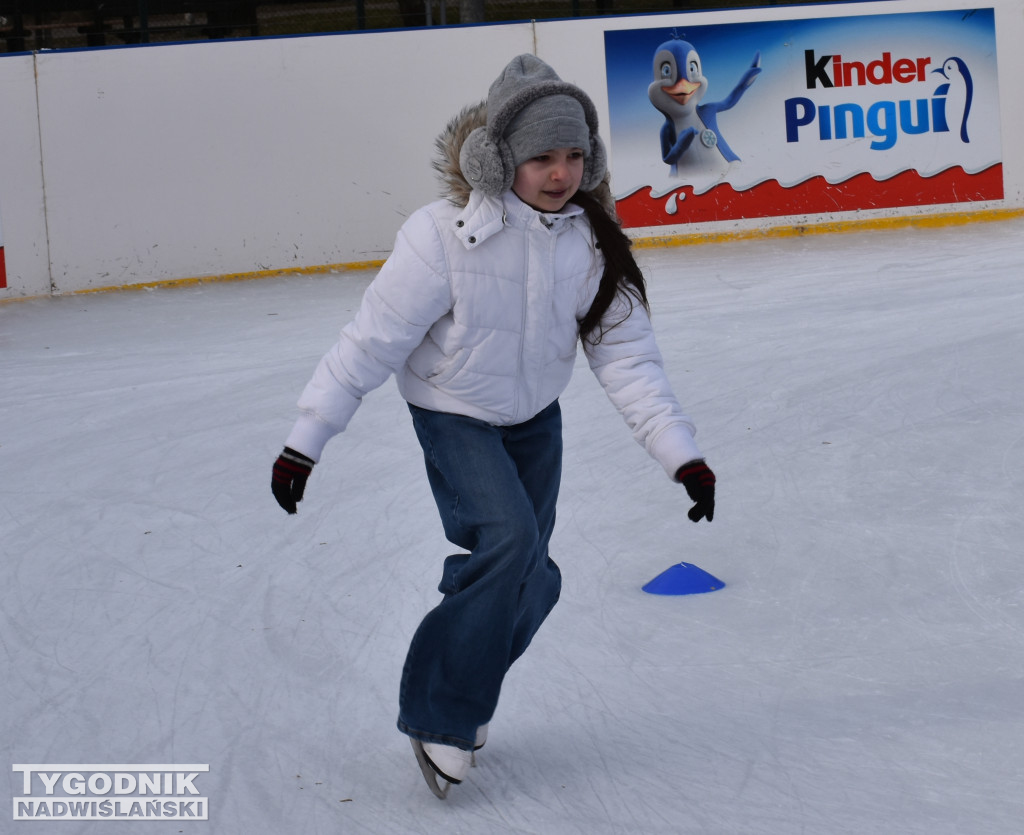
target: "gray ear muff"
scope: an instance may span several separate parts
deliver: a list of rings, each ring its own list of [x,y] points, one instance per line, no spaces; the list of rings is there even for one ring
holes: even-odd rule
[[[510,188],[514,179],[514,169],[511,152],[503,141],[492,139],[485,127],[478,127],[471,132],[464,142],[460,151],[460,166],[464,175],[472,187],[489,196],[498,196]]]

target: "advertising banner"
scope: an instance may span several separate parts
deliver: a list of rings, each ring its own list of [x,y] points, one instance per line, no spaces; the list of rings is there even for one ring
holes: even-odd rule
[[[618,211],[626,227],[648,227],[699,222],[1002,200],[1003,189],[994,9],[976,9],[605,31],[612,163]]]

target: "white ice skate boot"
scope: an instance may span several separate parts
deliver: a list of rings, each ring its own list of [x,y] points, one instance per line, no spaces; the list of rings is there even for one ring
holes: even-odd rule
[[[453,746],[421,741],[410,737],[412,746],[424,777],[431,791],[439,798],[445,799],[451,785],[461,783],[469,770],[473,752],[463,750]],[[446,784],[442,787],[440,781]]]

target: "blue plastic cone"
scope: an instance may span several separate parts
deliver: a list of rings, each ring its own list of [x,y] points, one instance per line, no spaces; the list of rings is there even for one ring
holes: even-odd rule
[[[683,562],[672,566],[644,585],[641,590],[651,594],[666,595],[684,595],[710,592],[723,588],[726,584],[717,578],[694,565]]]

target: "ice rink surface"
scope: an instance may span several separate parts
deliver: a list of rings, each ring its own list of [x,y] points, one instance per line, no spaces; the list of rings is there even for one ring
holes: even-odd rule
[[[934,229],[888,230],[642,250],[660,343],[680,400],[699,425],[698,439],[719,479],[714,524],[690,524],[685,493],[637,446],[583,363],[562,400],[566,429],[565,473],[552,554],[564,574],[563,600],[510,676],[477,769],[441,803],[424,786],[407,740],[394,727],[401,664],[414,627],[436,601],[442,558],[452,550],[443,538],[408,415],[392,381],[367,398],[348,431],[330,442],[296,517],[287,517],[270,496],[270,470],[295,416],[294,400],[356,306],[372,273],[301,277],[25,301],[0,306],[0,758],[10,764],[199,763],[211,766],[194,784],[210,799],[208,822],[16,822],[0,811],[0,832],[263,835],[466,833],[787,835],[794,833],[1018,835],[1024,821],[1024,218]],[[642,593],[643,583],[680,560],[699,565],[728,584],[711,594],[662,598]],[[11,802],[22,795],[21,775],[8,771]]]

